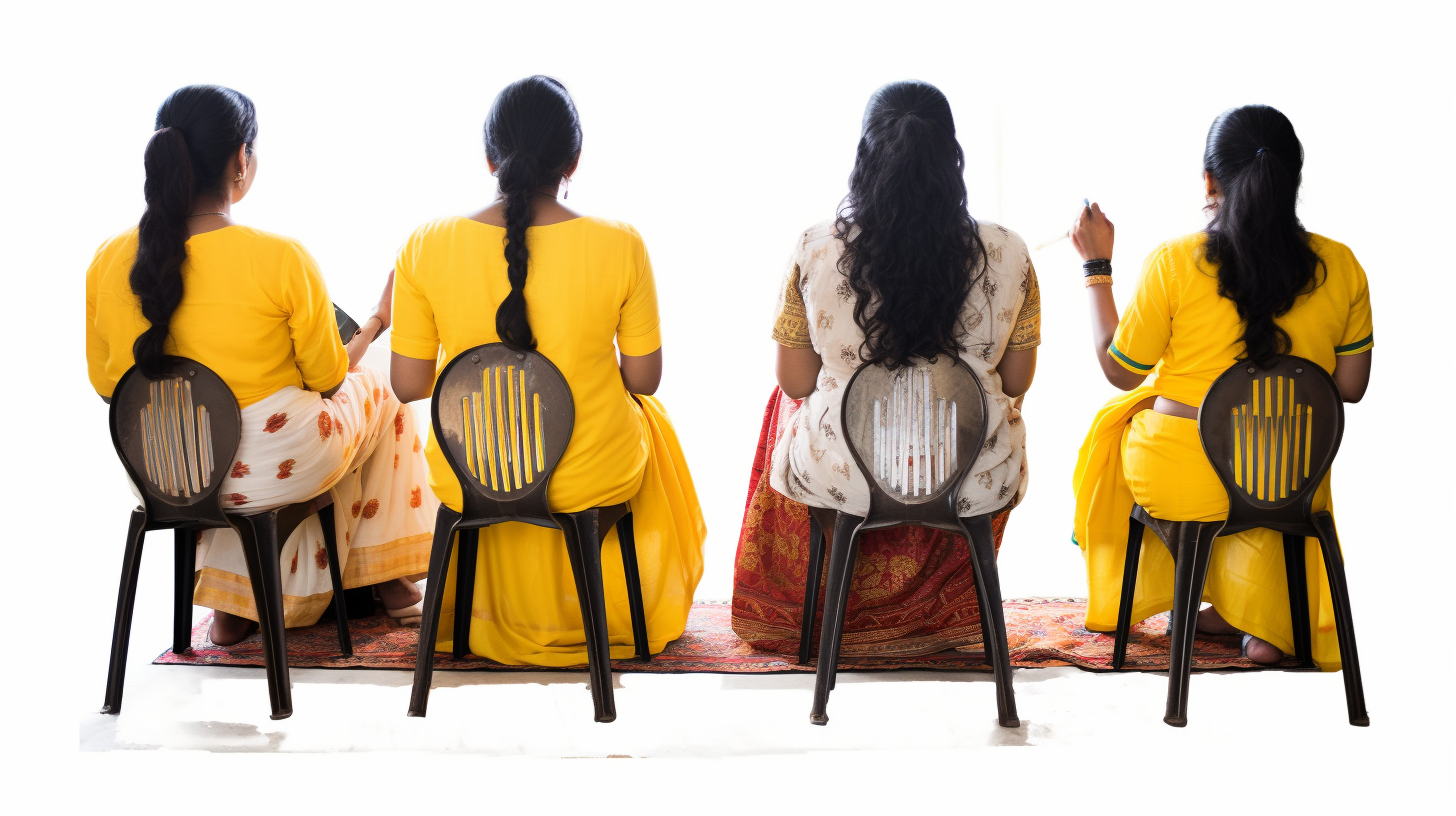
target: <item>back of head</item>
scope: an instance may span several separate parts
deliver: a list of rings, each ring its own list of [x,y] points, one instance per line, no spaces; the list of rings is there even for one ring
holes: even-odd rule
[[[1244,358],[1266,365],[1273,357],[1290,350],[1290,338],[1274,321],[1293,307],[1299,294],[1319,285],[1318,274],[1321,262],[1295,212],[1303,162],[1302,146],[1289,120],[1278,110],[1259,104],[1227,110],[1215,120],[1208,134],[1203,167],[1214,179],[1222,196],[1207,229],[1206,257],[1219,265],[1219,292],[1234,302],[1244,325]]]
[[[166,364],[165,346],[171,318],[183,297],[181,267],[186,257],[187,221],[197,197],[214,193],[225,194],[230,180],[223,178],[230,158],[243,146],[249,152],[258,132],[253,102],[235,90],[213,85],[197,85],[181,88],[171,94],[158,109],[154,132],[145,150],[146,181],[144,187],[146,209],[138,225],[138,249],[129,282],[150,325],[137,339],[132,350],[137,367],[149,378],[158,378]]]
[[[526,230],[531,224],[531,200],[542,187],[555,185],[574,165],[580,152],[582,137],[578,113],[571,97],[559,81],[538,74],[508,85],[495,99],[483,128],[486,156],[495,167],[499,191],[503,199],[506,234],[504,249],[511,291],[496,311],[496,329],[502,343],[519,350],[534,349],[536,345],[527,317],[524,289],[527,277],[529,254],[526,242]]]
[[[867,106],[848,193],[839,210],[835,229],[845,248],[838,265],[856,296],[854,317],[865,338],[860,354],[863,361],[900,367],[911,358],[964,351],[961,313],[985,267],[984,248],[967,206],[963,152],[956,138],[952,114],[945,94],[926,82],[907,81],[889,84],[874,92]]]

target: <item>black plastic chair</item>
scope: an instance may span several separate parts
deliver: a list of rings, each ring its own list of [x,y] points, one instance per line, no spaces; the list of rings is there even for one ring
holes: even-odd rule
[[[971,550],[986,655],[995,675],[999,724],[1005,727],[1018,727],[991,519],[994,513],[962,518],[958,492],[983,445],[986,428],[985,391],[973,371],[954,355],[940,355],[933,361],[921,360],[896,372],[881,366],[861,366],[848,383],[841,410],[842,425],[851,454],[870,487],[870,507],[866,517],[811,507],[810,569],[806,586],[799,662],[808,663],[823,555],[823,539],[817,528],[834,529],[830,550],[811,724],[827,725],[827,701],[836,679],[848,597],[861,534],[869,531],[904,526],[928,527],[964,536]]]
[[[630,510],[626,503],[571,513],[553,513],[548,506],[548,483],[572,436],[575,416],[573,396],[563,375],[545,356],[533,351],[515,351],[499,342],[467,349],[448,363],[437,379],[432,402],[432,421],[436,440],[462,487],[463,513],[458,513],[443,505],[438,510],[408,716],[426,716],[433,669],[433,655],[454,535],[461,537],[456,579],[453,654],[457,659],[467,654],[480,529],[497,524],[519,522],[563,531],[583,617],[589,682],[598,723],[616,719],[600,552],[608,530],[617,528],[626,580],[636,656],[645,661],[651,658]]]
[[[1207,522],[1168,521],[1154,518],[1140,505],[1132,509],[1112,667],[1121,669],[1125,660],[1144,526],[1152,528],[1172,554],[1175,564],[1174,604],[1172,609],[1169,685],[1164,721],[1175,727],[1186,726],[1188,692],[1196,623],[1215,537],[1261,528],[1282,533],[1296,656],[1302,668],[1313,668],[1305,559],[1306,538],[1319,540],[1330,586],[1350,724],[1368,726],[1344,563],[1331,512],[1312,510],[1312,501],[1340,446],[1344,424],[1343,401],[1334,380],[1320,366],[1304,358],[1282,355],[1268,368],[1242,361],[1224,372],[1210,388],[1199,411],[1199,432],[1206,455],[1229,494],[1230,513],[1226,520]]]
[[[292,715],[281,587],[280,546],[299,525],[316,512],[321,518],[329,564],[340,647],[346,656],[353,653],[342,597],[342,586],[330,494],[267,512],[244,515],[224,513],[219,490],[230,469],[241,438],[241,413],[236,399],[220,376],[196,361],[176,357],[161,380],[149,380],[134,367],[120,379],[110,403],[110,427],[113,444],[129,476],[142,495],[142,505],[132,512],[127,536],[113,634],[103,714],[120,714],[130,633],[145,532],[173,529],[175,551],[173,653],[181,654],[190,647],[197,534],[200,530],[232,527],[240,535],[258,613],[273,720]]]

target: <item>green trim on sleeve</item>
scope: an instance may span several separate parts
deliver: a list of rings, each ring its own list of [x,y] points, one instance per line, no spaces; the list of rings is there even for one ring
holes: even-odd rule
[[[1335,347],[1335,352],[1337,356],[1348,355],[1362,353],[1373,347],[1373,333],[1365,338],[1350,344]]]
[[[1137,373],[1145,374],[1153,370],[1154,365],[1145,365],[1137,362],[1128,357],[1114,346],[1109,346],[1108,353],[1111,356],[1125,367]]]

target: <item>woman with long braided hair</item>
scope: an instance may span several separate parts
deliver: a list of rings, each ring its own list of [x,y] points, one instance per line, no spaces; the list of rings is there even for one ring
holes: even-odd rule
[[[572,512],[630,501],[652,652],[683,633],[701,570],[705,526],[689,472],[668,416],[653,395],[662,376],[662,348],[654,276],[642,238],[629,224],[573,213],[557,197],[576,169],[583,139],[577,110],[565,87],[554,79],[535,75],[510,84],[496,97],[484,127],[485,156],[499,188],[495,202],[469,217],[449,216],[419,227],[405,244],[396,261],[392,381],[402,401],[431,395],[438,367],[466,349],[493,341],[540,352],[554,363],[570,385],[577,415],[571,441],[552,477],[548,501],[553,511]],[[481,530],[469,650],[502,663],[568,666],[587,662],[582,621],[562,532],[508,522]],[[634,654],[621,558],[610,552],[602,559],[612,657]],[[426,447],[433,489],[445,505],[460,510],[462,490],[432,434]],[[453,649],[453,608],[445,604],[437,648]],[[608,551],[619,547],[613,530],[603,545]]]
[[[162,103],[144,156],[146,209],[137,225],[101,245],[87,276],[87,355],[91,380],[98,394],[109,399],[122,376],[133,366],[150,379],[160,376],[171,356],[191,358],[216,371],[241,404],[242,434],[238,455],[221,487],[225,512],[257,513],[331,493],[344,586],[373,586],[388,613],[402,622],[418,621],[421,592],[409,578],[427,570],[431,525],[437,504],[424,490],[425,464],[416,441],[414,413],[395,399],[382,372],[356,366],[370,343],[389,325],[389,291],[346,347],[341,341],[330,298],[317,264],[300,242],[233,222],[232,209],[250,190],[258,174],[257,121],[253,102],[235,90],[209,84],[179,88]],[[236,644],[256,628],[257,614],[240,539],[232,528],[204,531],[199,542],[194,602],[216,610],[209,636],[216,645]],[[316,515],[299,527],[281,547],[285,626],[307,626],[317,621],[332,600],[329,561]]]

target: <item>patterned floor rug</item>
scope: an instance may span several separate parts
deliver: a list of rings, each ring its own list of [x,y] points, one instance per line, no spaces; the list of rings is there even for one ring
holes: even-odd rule
[[[1064,598],[1030,598],[1005,601],[1012,665],[1023,668],[1071,666],[1094,671],[1111,669],[1113,635],[1089,632],[1083,627],[1085,600]],[[698,603],[693,606],[685,634],[648,662],[621,660],[612,662],[615,671],[662,673],[759,673],[812,672],[815,668],[798,664],[795,656],[758,651],[738,638],[730,626],[730,606],[720,603]],[[350,658],[339,655],[332,618],[312,627],[288,630],[289,665],[298,668],[414,669],[418,629],[399,626],[382,614],[350,622],[354,652]],[[192,648],[182,656],[166,650],[153,663],[187,665],[262,666],[261,640],[257,634],[231,647],[217,647],[208,640],[209,615],[192,631]],[[978,648],[913,657],[843,659],[841,670],[990,670]],[[1134,625],[1129,644],[1126,668],[1149,671],[1168,669],[1167,614]],[[1238,637],[1202,636],[1195,642],[1194,667],[1202,670],[1255,669],[1262,668],[1241,656]],[[532,666],[511,666],[472,656],[457,660],[442,653],[436,657],[435,670],[561,671]],[[1291,657],[1285,666],[1296,665]]]

